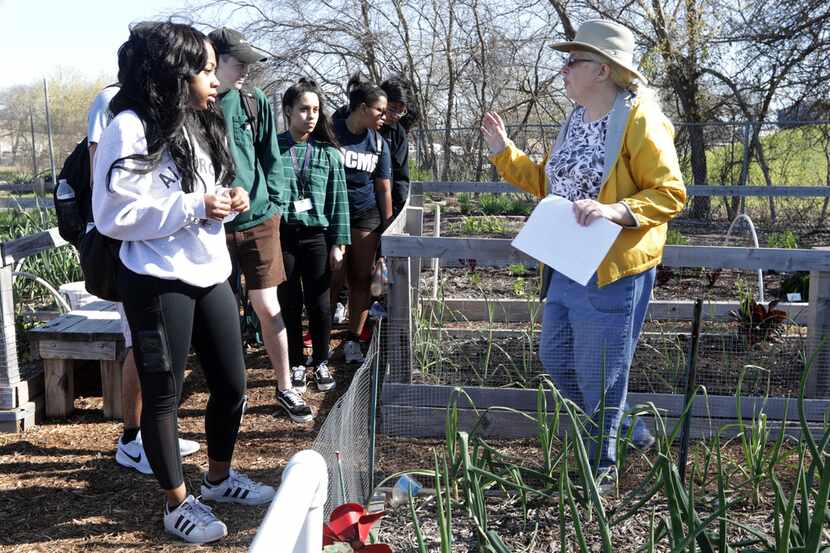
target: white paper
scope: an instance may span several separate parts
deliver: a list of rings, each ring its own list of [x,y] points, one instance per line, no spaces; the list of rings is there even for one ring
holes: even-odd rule
[[[573,211],[572,202],[562,197],[550,195],[539,202],[526,223],[512,243],[513,247],[540,261],[582,285],[586,285],[599,266],[623,227],[604,218],[597,219],[586,227],[578,224]]]

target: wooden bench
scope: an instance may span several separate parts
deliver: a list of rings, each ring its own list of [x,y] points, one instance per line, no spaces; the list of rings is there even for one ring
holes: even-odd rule
[[[47,417],[66,417],[74,411],[74,371],[77,360],[99,360],[100,364],[104,417],[122,419],[121,385],[122,381],[122,363],[125,352],[119,314],[113,302],[97,301],[53,319],[43,326],[30,330],[28,334],[34,348],[43,360],[45,380],[45,408]]]

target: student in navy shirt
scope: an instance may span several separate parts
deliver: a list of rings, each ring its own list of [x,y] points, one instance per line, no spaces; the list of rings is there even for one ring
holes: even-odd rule
[[[351,245],[346,248],[345,265],[349,288],[349,330],[344,349],[345,363],[362,363],[364,358],[358,341],[367,317],[370,298],[370,282],[378,248],[380,235],[392,219],[391,172],[391,159],[389,149],[379,131],[384,124],[387,106],[387,95],[381,88],[362,79],[359,74],[352,76],[347,85],[349,103],[348,116],[334,120],[334,130],[339,143],[346,176],[350,215]],[[335,298],[343,280],[343,273],[336,275],[333,291]]]

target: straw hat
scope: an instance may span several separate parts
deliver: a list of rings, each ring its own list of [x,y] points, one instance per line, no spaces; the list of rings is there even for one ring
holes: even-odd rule
[[[580,26],[573,41],[556,43],[550,46],[557,50],[568,52],[575,50],[589,51],[609,58],[613,63],[635,75],[642,82],[646,84],[647,80],[633,65],[634,36],[627,27],[608,20],[595,19],[586,21]]]

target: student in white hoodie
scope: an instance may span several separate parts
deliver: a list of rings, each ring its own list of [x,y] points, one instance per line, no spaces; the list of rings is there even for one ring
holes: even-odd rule
[[[244,408],[246,384],[244,362],[236,301],[227,281],[231,268],[222,219],[248,208],[248,197],[243,189],[221,190],[233,177],[233,164],[227,149],[222,119],[214,107],[218,87],[215,50],[205,35],[187,25],[166,22],[136,24],[119,52],[121,88],[109,104],[114,117],[98,143],[94,168],[93,213],[98,230],[120,241],[118,283],[133,340],[135,359],[141,384],[143,404],[141,423],[144,450],[167,499],[164,506],[164,530],[190,543],[214,542],[227,534],[227,527],[204,505],[187,492],[183,478],[176,418],[187,356],[192,344],[200,360],[210,392],[205,418],[209,467],[201,487],[201,499],[248,504],[265,504],[273,498],[274,490],[230,469],[232,456]]]

